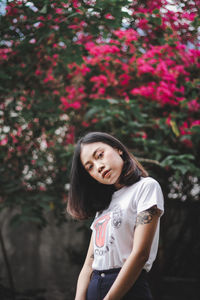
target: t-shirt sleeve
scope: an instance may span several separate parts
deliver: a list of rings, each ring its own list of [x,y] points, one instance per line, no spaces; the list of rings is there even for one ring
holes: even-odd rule
[[[91,225],[90,228],[92,231],[94,229],[94,225],[95,221],[99,214],[98,211],[95,216],[94,220],[93,220]]]
[[[155,205],[157,206],[157,208],[161,210],[162,214],[164,213],[164,201],[163,194],[161,188],[159,184],[156,180],[152,178],[147,178],[149,179],[142,184],[138,199],[137,206],[137,213],[139,213],[142,211],[146,210]]]

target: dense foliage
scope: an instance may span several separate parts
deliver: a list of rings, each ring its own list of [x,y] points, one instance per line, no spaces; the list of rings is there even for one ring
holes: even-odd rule
[[[66,204],[71,154],[76,138],[86,132],[94,130],[106,131],[121,139],[145,165],[149,171],[166,184],[166,197],[187,201],[198,200],[199,185],[198,181],[199,173],[200,119],[199,111],[200,55],[198,35],[199,23],[199,1],[168,1],[163,0],[147,1],[112,0],[65,1],[60,0],[28,1],[8,1],[5,14],[1,16],[0,68],[1,94],[0,110],[1,126],[0,132],[1,162],[0,172],[1,188],[1,209],[8,207],[18,209],[13,221],[27,220],[46,225],[46,212],[53,210],[59,222],[65,219],[64,210]]]

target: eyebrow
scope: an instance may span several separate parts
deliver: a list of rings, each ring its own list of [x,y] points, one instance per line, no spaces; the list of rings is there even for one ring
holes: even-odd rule
[[[93,152],[92,157],[96,158],[95,157],[96,153],[100,150],[98,149],[101,149],[101,147],[99,147]],[[83,165],[85,166],[91,162],[89,161],[88,161]]]

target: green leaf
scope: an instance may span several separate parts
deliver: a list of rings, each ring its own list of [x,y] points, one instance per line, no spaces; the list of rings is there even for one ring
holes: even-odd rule
[[[12,80],[11,79],[12,77],[4,72],[2,71],[0,71],[0,79]]]
[[[90,118],[95,116],[100,110],[100,108],[98,107],[92,107],[92,108],[88,110],[88,111],[85,115],[85,120],[89,120]]]
[[[154,14],[159,14],[160,10],[159,12],[159,9],[155,9],[151,12]]]
[[[154,17],[156,18],[153,18],[154,23],[159,26],[163,25],[162,24],[162,19],[158,17]]]
[[[180,134],[179,130],[175,121],[170,121],[170,124],[173,132],[176,136],[176,137],[180,136]]]

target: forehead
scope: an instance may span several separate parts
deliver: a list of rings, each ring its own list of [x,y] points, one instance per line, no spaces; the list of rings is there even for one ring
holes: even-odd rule
[[[100,142],[94,142],[96,143],[84,144],[81,146],[81,150],[80,157],[82,163],[84,164],[88,161],[92,159],[93,157],[94,152],[98,149],[112,149],[112,147],[104,143]]]

